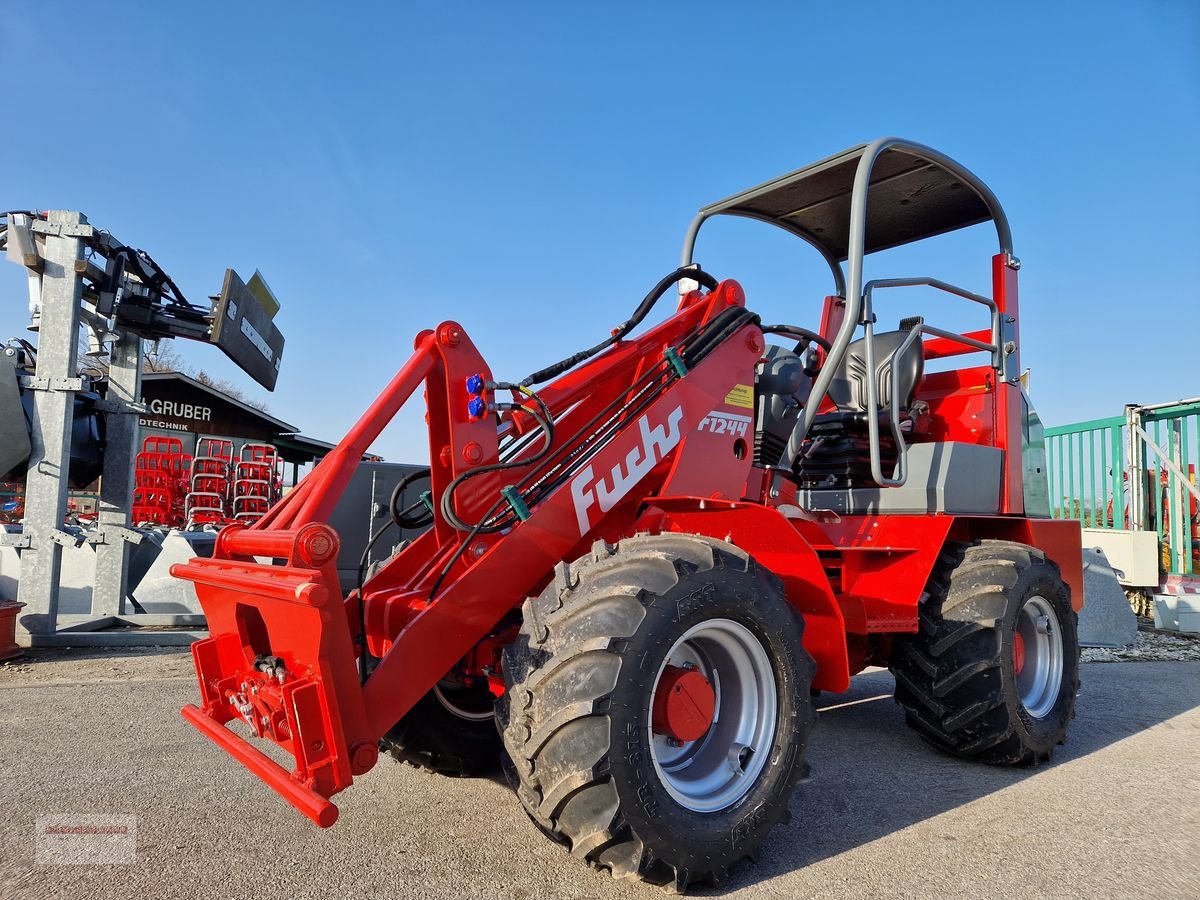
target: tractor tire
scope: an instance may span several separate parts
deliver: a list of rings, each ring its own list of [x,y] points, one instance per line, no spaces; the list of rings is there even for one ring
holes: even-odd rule
[[[704,536],[668,534],[633,537],[613,546],[598,541],[588,557],[558,567],[555,578],[539,596],[525,601],[520,636],[505,652],[504,667],[508,689],[497,705],[497,720],[507,752],[506,770],[527,813],[542,831],[588,863],[622,877],[685,889],[692,882],[719,883],[733,863],[756,855],[769,830],[788,817],[788,801],[797,782],[806,774],[805,749],[813,715],[809,691],[815,667],[802,645],[802,620],[786,602],[780,581],[735,547]],[[685,732],[663,723],[682,706],[672,705],[681,675],[708,692],[708,713]]]
[[[948,544],[931,577],[919,610],[919,633],[896,640],[890,667],[896,681],[895,699],[905,711],[908,725],[934,746],[959,757],[1000,765],[1029,765],[1048,760],[1056,746],[1063,743],[1074,709],[1079,680],[1077,617],[1057,565],[1035,548],[1007,541],[987,540],[968,545]]]
[[[453,776],[471,776],[488,774],[499,767],[502,750],[495,724],[492,693],[485,687],[470,690],[447,681],[442,682],[420,699],[413,707],[382,739],[381,748],[398,760],[438,774]]]

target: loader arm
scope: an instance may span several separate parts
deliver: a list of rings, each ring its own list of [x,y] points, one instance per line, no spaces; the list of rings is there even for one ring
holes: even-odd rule
[[[612,539],[631,533],[642,497],[660,493],[740,500],[751,464],[746,440],[708,428],[710,412],[741,413],[765,342],[736,282],[725,281],[711,291],[687,293],[675,314],[637,339],[622,341],[543,387],[538,396],[553,420],[553,433],[538,434],[538,405],[531,401],[497,405],[491,373],[460,325],[449,321],[418,336],[413,355],[336,448],[262,520],[248,527],[230,526],[219,533],[213,556],[172,567],[172,575],[194,582],[212,634],[192,647],[202,702],[183,708],[184,717],[322,827],[334,823],[338,810],[328,799],[375,765],[379,738],[566,559],[573,559],[597,535]],[[396,555],[358,591],[343,597],[337,578],[338,535],[325,523],[363,454],[414,392],[423,385],[426,395],[434,518],[431,528]],[[271,741],[296,761],[290,771],[254,747],[252,739]],[[365,681],[357,661],[364,643],[374,665]],[[226,726],[238,723],[252,733],[250,741]],[[481,416],[476,399],[495,405]]]

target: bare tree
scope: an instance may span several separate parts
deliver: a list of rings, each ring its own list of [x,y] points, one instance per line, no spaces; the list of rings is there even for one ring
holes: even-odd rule
[[[198,370],[194,376],[197,381],[214,390],[231,397],[247,405],[264,412],[268,411],[268,405],[261,400],[247,396],[241,389],[227,380],[214,378],[203,370]]]
[[[150,343],[144,355],[143,371],[153,373],[180,372],[184,374],[190,374],[190,370],[183,356],[171,340],[161,340]]]

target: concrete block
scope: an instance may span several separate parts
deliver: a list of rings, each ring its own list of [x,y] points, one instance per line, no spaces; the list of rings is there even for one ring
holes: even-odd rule
[[[1200,634],[1200,595],[1188,594],[1180,595],[1154,594],[1154,620],[1156,628],[1187,633]]]
[[[1119,582],[1101,547],[1085,547],[1083,551],[1084,606],[1079,615],[1078,632],[1080,645],[1086,647],[1127,647],[1135,641],[1137,629],[1136,617]]]
[[[95,577],[96,555],[94,546],[87,544],[80,546],[67,546],[62,549],[58,613],[62,615],[86,615],[91,611],[92,593]],[[21,573],[21,551],[10,547],[0,547],[0,599],[15,600]],[[19,535],[21,530],[19,526],[6,526],[4,530],[6,534]],[[82,536],[84,530],[65,525],[64,530]]]
[[[1155,588],[1159,583],[1159,548],[1157,532],[1151,531],[1135,531],[1115,529],[1082,528],[1084,547],[1100,547],[1111,565],[1118,573],[1118,578],[1122,584],[1132,587]]]
[[[20,579],[21,565],[19,554],[15,548],[0,545],[0,600],[16,600],[18,585]],[[5,525],[2,533],[16,535],[20,533],[20,527]]]
[[[147,613],[166,614],[195,614],[202,613],[193,583],[174,578],[169,571],[171,565],[185,562],[197,556],[211,557],[216,534],[212,532],[184,532],[173,530],[162,537],[158,552],[146,569],[145,573],[131,589],[130,594]]]
[[[127,591],[132,594],[133,587],[140,583],[161,551],[162,544],[168,533],[166,529],[149,528],[140,530],[142,534],[142,541],[131,548],[127,564]]]
[[[86,615],[92,611],[93,590],[96,576],[96,554],[95,547],[89,543],[78,546],[63,547],[62,554],[58,611],[60,615]],[[63,530],[71,531],[71,527],[67,526]],[[84,533],[80,530],[80,537]]]
[[[142,541],[134,547],[130,557],[128,579],[129,595],[138,605],[127,604],[126,613],[181,614],[202,614],[192,583],[173,578],[169,573],[170,565],[199,556],[208,557],[212,555],[216,532],[190,532],[147,530]],[[85,616],[91,613],[96,572],[96,553],[93,545],[63,547],[61,568],[58,612],[60,616]],[[9,546],[0,546],[0,600],[15,600],[21,575],[21,551]],[[19,526],[5,526],[4,531],[10,534],[20,534]],[[68,527],[64,530],[77,530],[82,537],[83,531]]]

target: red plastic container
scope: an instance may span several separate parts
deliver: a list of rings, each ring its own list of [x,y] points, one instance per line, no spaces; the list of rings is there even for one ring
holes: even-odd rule
[[[18,613],[26,605],[20,602],[0,600],[0,661],[20,655],[24,650],[16,644],[15,637],[16,618]]]

